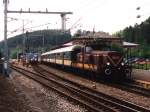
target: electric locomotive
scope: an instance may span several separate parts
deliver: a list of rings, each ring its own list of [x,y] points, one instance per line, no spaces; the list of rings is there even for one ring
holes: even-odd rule
[[[57,48],[50,51],[42,54],[41,57],[41,61],[47,63],[56,64],[63,67],[69,67],[67,68],[77,69],[94,73],[91,75],[98,75],[102,77],[111,78],[117,79],[117,80],[128,77],[131,75],[131,67],[125,62],[123,54],[117,51],[111,49],[110,47],[102,45],[100,44],[77,44],[78,43],[74,44]]]
[[[26,63],[32,64],[36,64],[37,63],[39,58],[39,54],[37,53],[26,53],[25,57],[26,59]]]

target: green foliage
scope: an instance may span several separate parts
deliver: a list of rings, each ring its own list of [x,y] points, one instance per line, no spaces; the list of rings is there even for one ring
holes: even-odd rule
[[[142,58],[143,57],[146,58],[150,58],[150,46],[142,45],[140,54]]]
[[[136,43],[140,44],[140,47],[138,49],[132,50],[132,55],[145,58],[150,58],[150,16],[149,18],[140,24],[136,24],[133,26],[126,27],[124,30],[114,33],[116,34],[113,35],[118,36],[124,38],[125,41]]]
[[[136,49],[132,49],[131,52],[132,56],[136,57],[145,58],[150,58],[150,46],[148,45],[142,44],[144,45],[141,45],[137,48]]]
[[[124,48],[116,44],[112,44],[111,49],[111,50],[116,51],[123,54],[124,50],[122,49]]]
[[[121,31],[119,31],[113,34],[114,37],[120,37],[121,38],[122,37],[122,33],[124,32]]]
[[[17,59],[17,54],[22,52],[22,50],[18,48],[12,48],[9,53],[10,54],[10,58],[13,59]]]
[[[22,34],[8,39],[8,45],[10,53],[10,56],[13,58],[17,57],[16,56],[16,48],[21,51],[22,51],[23,45],[23,39],[25,38],[26,43],[25,47],[26,45],[26,51],[29,52],[43,52],[47,51],[52,47],[59,45],[70,39],[71,39],[71,34],[67,32],[66,33],[59,30],[41,30],[43,31],[39,31],[29,32],[27,37],[26,38],[26,34]],[[2,42],[4,41],[0,42],[0,48],[3,49],[4,45],[3,46],[4,42]]]
[[[82,35],[82,33],[81,28],[79,31],[78,29],[74,35],[74,37],[78,37]]]
[[[17,51],[13,52],[12,51],[10,58],[13,59],[17,59]]]
[[[137,63],[132,64],[132,67],[138,69],[142,69],[149,70],[150,68],[150,64],[147,62],[143,64]]]
[[[140,24],[136,24],[133,26],[126,27],[124,30],[116,32],[114,35],[116,36],[123,37],[125,41],[133,42],[141,44],[145,44],[143,43],[150,45],[150,16],[149,18]]]

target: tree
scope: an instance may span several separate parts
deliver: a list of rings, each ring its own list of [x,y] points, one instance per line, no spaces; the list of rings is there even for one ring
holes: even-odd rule
[[[32,32],[26,34],[28,35],[26,38],[26,50],[29,52],[41,52],[41,49],[45,50],[43,52],[46,50],[50,50],[53,47],[61,44],[70,39],[71,39],[71,34],[67,32],[63,32],[59,30],[38,30],[40,31],[36,31]],[[8,44],[10,51],[10,55],[12,58],[16,58],[16,48],[18,48],[18,50],[22,51],[23,45],[23,41],[24,37],[22,33],[21,35],[18,35],[14,37],[8,39]],[[0,42],[0,48],[2,48],[3,50],[4,44],[3,46],[4,42],[5,41]]]
[[[74,35],[74,37],[78,37],[82,35],[82,32],[80,28],[79,31],[78,29]]]

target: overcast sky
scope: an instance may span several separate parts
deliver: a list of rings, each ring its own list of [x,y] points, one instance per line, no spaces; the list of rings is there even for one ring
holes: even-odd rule
[[[108,32],[111,34],[124,28],[127,26],[132,25],[132,26],[136,23],[140,23],[140,22],[145,20],[146,19],[150,16],[150,0],[9,0],[8,10],[18,10],[22,9],[27,11],[30,7],[30,10],[39,11],[45,11],[46,7],[49,11],[64,11],[68,12],[69,11],[73,12],[73,15],[67,15],[67,29],[71,27],[73,24],[77,22],[77,26],[76,24],[72,29],[72,33],[78,29],[86,30],[90,30],[92,31],[94,27],[96,31],[101,31]],[[22,32],[22,28],[23,24],[22,21],[24,18],[25,22],[25,28],[31,28],[27,30],[30,31],[45,29],[57,29],[61,28],[61,19],[59,15],[55,15],[23,14],[8,14],[8,17],[18,18],[18,21],[14,20],[13,21],[8,18],[8,37],[11,37],[15,35],[23,33]],[[4,9],[3,0],[1,0],[0,5],[0,40],[3,40],[4,36],[3,37],[4,27],[3,23],[4,19],[3,13]],[[142,18],[137,18],[135,17],[140,14]],[[137,6],[142,8],[140,10],[136,10]],[[17,28],[17,32],[14,33],[14,32]],[[41,27],[36,27],[36,26],[40,26]]]

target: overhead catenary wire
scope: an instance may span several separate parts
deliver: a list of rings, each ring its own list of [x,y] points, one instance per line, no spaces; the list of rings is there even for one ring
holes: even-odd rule
[[[92,11],[96,11],[97,8],[100,8],[108,2],[110,0],[102,0],[102,2],[100,3],[96,3],[100,1],[99,0],[93,1],[92,0],[88,2],[83,6],[85,7],[77,8],[76,11],[84,9],[86,10],[84,10],[80,13],[79,13],[76,15],[80,17],[77,17],[76,21],[73,23],[69,29],[69,30],[75,28],[76,28],[82,23],[79,24],[78,21],[79,23],[78,19],[79,21],[80,19],[80,23],[82,19],[86,18],[82,15],[85,15],[83,14],[87,12],[90,13]]]
[[[23,29],[26,31],[30,29],[36,28],[47,25],[51,24],[52,23],[47,23],[45,24],[39,25],[31,27],[25,28]],[[22,27],[20,27],[12,31],[10,31],[11,33],[12,34],[18,31],[22,31]],[[25,23],[24,27],[26,25]],[[10,37],[10,34],[9,35]]]

